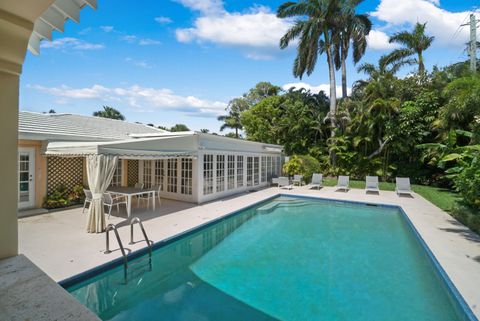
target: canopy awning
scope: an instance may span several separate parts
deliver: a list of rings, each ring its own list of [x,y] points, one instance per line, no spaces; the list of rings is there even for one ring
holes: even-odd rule
[[[123,159],[144,159],[183,158],[195,158],[198,153],[192,136],[171,136],[167,137],[162,137],[106,142],[49,142],[46,146],[44,154],[49,156],[72,157],[83,157],[89,155],[107,155],[118,156]]]

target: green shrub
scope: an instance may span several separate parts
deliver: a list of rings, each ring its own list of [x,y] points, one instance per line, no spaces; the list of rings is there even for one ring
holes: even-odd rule
[[[462,202],[467,206],[470,207],[478,212],[480,209],[480,160],[478,156],[473,158],[470,164],[463,167],[463,170],[454,177],[454,181],[455,187],[459,193],[462,198]]]
[[[77,185],[72,188],[72,190],[68,190],[64,185],[59,185],[54,191],[49,194],[44,198],[43,207],[49,209],[60,208],[69,206],[79,204],[83,201],[85,196],[83,190],[83,185]]]
[[[455,218],[460,222],[469,228],[473,231],[478,234],[480,234],[480,213],[468,207],[464,206],[457,206],[453,208],[451,215]]]
[[[290,157],[289,161],[283,165],[283,171],[290,176],[297,174],[303,175],[304,179],[308,184],[311,178],[313,173],[319,172],[321,167],[319,161],[313,157],[308,155],[295,155]]]

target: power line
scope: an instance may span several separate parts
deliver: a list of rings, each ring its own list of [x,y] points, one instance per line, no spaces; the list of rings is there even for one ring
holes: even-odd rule
[[[465,26],[465,24],[464,24],[466,20],[470,15],[470,13],[468,13],[462,21],[461,23],[456,30],[452,35],[450,38],[450,41],[454,40],[458,35],[463,26]]]

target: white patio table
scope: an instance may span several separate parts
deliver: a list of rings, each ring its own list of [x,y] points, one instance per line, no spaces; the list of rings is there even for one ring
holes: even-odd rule
[[[132,196],[139,196],[145,194],[150,194],[152,195],[153,203],[152,210],[155,210],[155,197],[156,191],[153,189],[144,189],[132,187],[109,187],[106,191],[115,194],[122,195],[127,197],[127,214],[129,218],[131,215],[131,210]]]

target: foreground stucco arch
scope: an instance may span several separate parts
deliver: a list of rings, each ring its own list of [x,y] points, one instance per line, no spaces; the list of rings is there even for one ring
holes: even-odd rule
[[[17,202],[18,195],[17,176],[17,146],[19,99],[19,82],[23,64],[35,21],[53,4],[68,10],[78,8],[78,0],[0,0],[0,7],[0,259],[17,255],[18,249]],[[63,28],[64,19],[57,15],[57,23],[52,23],[52,29],[58,29],[59,25]],[[95,0],[79,0],[89,2]],[[65,18],[69,18],[68,13]]]

